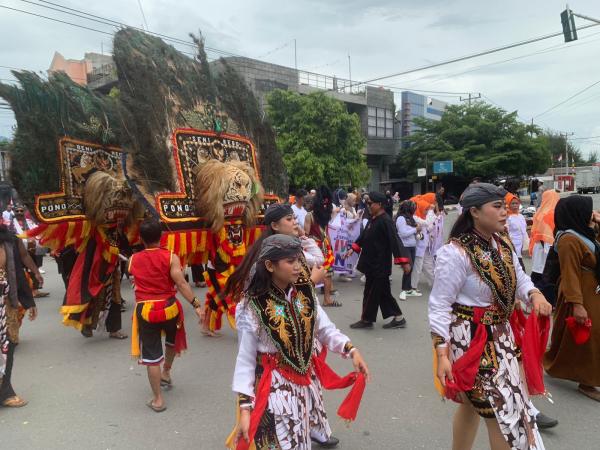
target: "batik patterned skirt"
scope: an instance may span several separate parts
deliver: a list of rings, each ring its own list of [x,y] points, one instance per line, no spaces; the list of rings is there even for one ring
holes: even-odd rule
[[[500,429],[511,449],[522,450],[545,450],[536,425],[533,409],[522,380],[519,361],[520,353],[515,343],[511,327],[508,321],[486,325],[473,323],[465,314],[457,313],[455,307],[450,328],[450,336],[451,362],[455,361],[467,351],[478,326],[485,326],[488,338],[482,356],[474,387],[471,391],[466,392],[466,395],[481,417],[497,419]],[[468,306],[460,309],[468,312]]]
[[[312,377],[312,383],[306,386],[301,386],[286,379],[277,370],[273,370],[271,388],[267,407],[258,427],[254,440],[257,450],[311,450],[311,433],[326,441],[331,435],[331,430],[323,404],[321,384],[316,377]],[[259,382],[259,378],[262,373],[262,367],[258,364],[256,386]]]
[[[1,385],[1,380],[4,376],[7,359],[8,349],[9,343],[7,317],[7,305],[9,301],[7,294],[8,292],[8,285],[3,273],[0,273],[0,383]]]

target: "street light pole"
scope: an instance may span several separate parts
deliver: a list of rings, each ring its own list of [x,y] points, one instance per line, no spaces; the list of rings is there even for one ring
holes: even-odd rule
[[[425,161],[426,179],[426,190],[425,188],[426,194],[428,191],[429,176],[428,173],[428,153],[426,150],[425,155]]]

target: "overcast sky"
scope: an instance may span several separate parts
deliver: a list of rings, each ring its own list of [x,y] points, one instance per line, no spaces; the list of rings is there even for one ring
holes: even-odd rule
[[[294,67],[294,38],[297,42],[298,68],[341,77],[348,77],[348,53],[351,57],[353,79],[366,80],[548,34],[561,30],[560,13],[565,7],[563,0],[506,0],[498,2],[467,0],[319,0],[270,1],[264,0],[175,1],[157,0],[141,0],[149,30],[187,40],[187,33],[201,30],[209,47]],[[400,88],[436,91],[481,93],[487,101],[494,102],[509,111],[517,110],[521,118],[556,130],[574,132],[573,138],[600,136],[600,83],[568,102],[547,113],[541,114],[600,79],[600,27],[579,31],[579,41],[564,45],[562,36],[471,60],[388,79],[379,83]],[[66,58],[81,59],[86,51],[111,52],[111,36],[0,8],[0,65],[46,72],[55,50],[61,52]],[[101,2],[86,2],[70,0],[51,0],[55,3],[139,27],[145,23],[137,0],[105,0]],[[109,26],[50,10],[39,5],[54,7],[50,2],[6,0],[3,5],[110,32],[115,30]],[[600,1],[580,0],[569,3],[575,12],[600,19]],[[14,121],[10,112],[0,109],[0,136],[10,136]],[[573,140],[584,152],[600,150],[600,138]],[[0,80],[12,79],[9,69],[0,66]],[[450,102],[458,102],[458,97],[432,94],[426,94]],[[577,18],[578,27],[590,23]],[[190,51],[185,45],[176,47]]]

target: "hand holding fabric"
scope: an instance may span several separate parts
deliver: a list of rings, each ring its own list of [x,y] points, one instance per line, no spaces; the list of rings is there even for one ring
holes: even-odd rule
[[[446,386],[446,380],[454,381],[452,373],[452,365],[447,355],[438,355],[438,359],[437,376],[440,382],[445,389]]]
[[[531,299],[533,307],[533,312],[539,316],[550,316],[552,313],[552,306],[546,299],[543,294],[538,292],[531,295]]]
[[[367,365],[362,356],[358,350],[354,350],[352,356],[352,361],[355,369],[357,373],[361,373],[364,375],[367,382],[371,381],[370,373]]]
[[[581,325],[584,325],[588,319],[588,314],[585,308],[582,304],[574,304],[573,307],[573,318],[574,316],[576,322]]]
[[[249,441],[249,436],[248,434],[250,426],[250,419],[251,413],[249,409],[241,409],[239,421],[237,425],[236,435],[234,439],[234,447],[236,447],[241,437],[247,442]]]

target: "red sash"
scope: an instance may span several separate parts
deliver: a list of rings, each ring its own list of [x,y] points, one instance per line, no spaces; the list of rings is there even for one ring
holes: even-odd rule
[[[254,439],[259,424],[267,405],[272,381],[272,371],[277,370],[286,379],[298,385],[307,386],[311,383],[310,369],[305,375],[300,374],[289,368],[280,365],[278,359],[273,354],[262,354],[261,359],[264,370],[255,393],[255,406],[251,414],[249,432],[248,431],[249,440],[239,439],[236,450],[247,450]],[[338,409],[338,415],[344,419],[350,421],[355,420],[365,387],[365,379],[363,373],[351,372],[342,378],[330,368],[325,361],[327,352],[325,348],[319,355],[313,355],[312,359],[314,372],[324,388],[328,390],[341,389],[352,386],[352,388]]]

